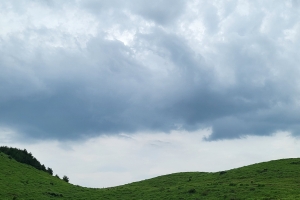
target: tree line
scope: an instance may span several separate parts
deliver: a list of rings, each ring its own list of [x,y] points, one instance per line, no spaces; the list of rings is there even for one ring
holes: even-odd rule
[[[50,167],[46,168],[45,165],[41,164],[32,154],[25,149],[23,150],[16,148],[9,147],[5,146],[1,146],[0,148],[0,152],[2,152],[5,154],[6,154],[11,158],[12,158],[21,163],[29,165],[37,169],[48,173],[51,175],[53,175],[53,171]],[[63,180],[67,182],[69,181],[69,178],[66,176],[64,176]],[[57,174],[56,176],[58,177]]]

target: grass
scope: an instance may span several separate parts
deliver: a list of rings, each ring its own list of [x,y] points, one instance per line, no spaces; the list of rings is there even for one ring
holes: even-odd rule
[[[198,172],[189,172],[170,174],[142,181],[111,188],[98,189],[86,188],[70,184],[45,172],[36,169],[30,166],[19,163],[5,154],[0,153],[0,199],[5,200],[25,200],[54,199],[91,200],[95,199],[150,200],[154,199],[165,200],[175,199],[179,200],[222,199],[266,199],[300,199],[300,158],[278,160],[261,163],[221,172],[214,173]]]

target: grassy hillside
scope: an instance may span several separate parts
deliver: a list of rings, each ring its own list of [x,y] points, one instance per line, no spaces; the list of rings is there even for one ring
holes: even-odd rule
[[[4,154],[0,152],[0,199],[12,200],[31,199],[37,200],[42,199],[66,199],[79,200],[106,199],[150,200],[153,199],[179,199],[177,200],[190,199],[194,200],[201,199],[300,199],[300,159],[285,159],[256,164],[223,172],[213,173],[195,172],[179,173],[162,176],[151,179],[112,188],[98,189],[84,188],[70,184],[45,172],[36,169],[30,166],[18,162]]]

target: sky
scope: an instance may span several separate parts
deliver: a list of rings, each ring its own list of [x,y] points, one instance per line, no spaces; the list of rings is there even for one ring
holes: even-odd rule
[[[300,43],[300,0],[210,0],[157,0],[153,2],[142,0],[14,0],[8,1],[0,0],[0,145],[25,148],[44,164],[60,176],[68,175],[71,183],[89,187],[108,187],[145,179],[164,174],[182,171],[218,171],[273,159],[299,156],[300,116],[299,57],[298,50]]]

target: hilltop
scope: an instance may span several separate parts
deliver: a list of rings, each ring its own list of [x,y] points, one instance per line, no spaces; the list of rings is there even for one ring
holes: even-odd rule
[[[142,199],[146,200],[157,199],[179,199],[183,200],[191,199],[195,200],[200,199],[294,199],[300,199],[300,158],[283,159],[255,164],[235,169],[215,173],[199,172],[187,172],[171,174],[158,177],[117,187],[98,189],[86,188],[70,184],[50,174],[46,171],[36,169],[32,166],[19,162],[10,156],[0,152],[0,199],[14,200],[29,199],[67,199],[80,200],[85,199],[89,200],[98,199],[121,199],[127,200]]]

